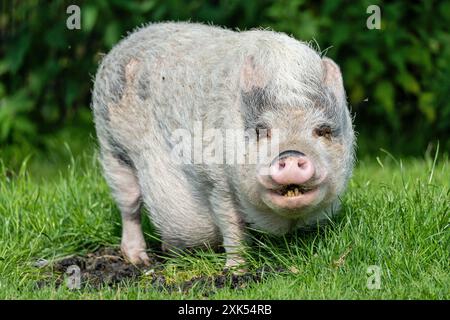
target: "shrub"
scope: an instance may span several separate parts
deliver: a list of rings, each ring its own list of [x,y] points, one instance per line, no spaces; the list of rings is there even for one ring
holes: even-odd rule
[[[203,21],[240,29],[262,26],[289,33],[302,40],[314,40],[326,54],[335,59],[342,67],[349,100],[356,115],[357,129],[362,135],[412,153],[421,151],[431,139],[440,139],[443,146],[450,150],[449,134],[450,130],[450,3],[445,1],[407,2],[401,1],[379,2],[382,18],[381,30],[369,30],[366,26],[366,8],[377,1],[362,1],[355,4],[345,1],[327,0],[306,2],[302,0],[277,1],[259,0],[188,1],[175,0],[131,1],[123,0],[75,1],[81,8],[81,30],[67,30],[66,25],[66,9],[72,2],[57,0],[45,5],[37,0],[8,2],[0,16],[1,39],[0,56],[0,145],[25,142],[39,144],[41,135],[52,134],[73,119],[81,108],[88,108],[93,76],[100,58],[129,31],[149,21],[182,20]]]

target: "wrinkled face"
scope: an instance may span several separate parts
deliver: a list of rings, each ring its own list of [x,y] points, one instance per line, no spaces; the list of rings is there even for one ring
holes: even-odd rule
[[[243,95],[244,108],[252,108],[252,103],[260,104],[250,114],[247,123],[247,127],[254,127],[253,134],[249,134],[249,142],[265,152],[259,154],[259,162],[255,165],[249,165],[239,168],[240,185],[247,201],[261,211],[269,211],[285,217],[296,218],[322,212],[336,205],[339,196],[344,191],[353,167],[354,147],[354,134],[351,120],[347,107],[339,69],[331,60],[327,59],[323,62],[322,82],[316,82],[314,88],[295,100],[302,103],[280,104],[270,101],[270,95],[254,88]]]

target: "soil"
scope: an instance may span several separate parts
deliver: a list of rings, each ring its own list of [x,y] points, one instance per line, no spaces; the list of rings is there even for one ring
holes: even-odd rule
[[[100,288],[106,286],[115,286],[119,285],[125,281],[137,281],[143,276],[150,279],[150,283],[153,290],[184,293],[194,290],[201,290],[203,294],[207,296],[214,293],[218,289],[226,288],[239,289],[247,287],[249,284],[261,282],[267,275],[275,273],[285,272],[284,268],[269,269],[265,268],[260,268],[251,272],[247,272],[239,274],[235,274],[226,270],[214,276],[198,276],[186,281],[179,283],[173,283],[167,280],[162,273],[164,269],[164,260],[156,256],[150,256],[150,265],[145,267],[136,266],[127,262],[124,258],[119,250],[115,248],[102,248],[85,256],[80,256],[74,255],[57,260],[50,264],[40,259],[35,265],[40,268],[48,275],[47,280],[41,280],[36,284],[40,287],[47,286],[53,283],[58,287],[64,283],[69,275],[68,268],[72,266],[78,266],[80,274],[80,289],[86,288],[87,285],[96,288]]]

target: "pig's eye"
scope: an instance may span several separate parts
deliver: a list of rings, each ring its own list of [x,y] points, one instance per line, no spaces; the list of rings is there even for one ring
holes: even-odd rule
[[[264,138],[271,138],[271,129],[266,126],[267,125],[262,124],[258,124],[256,127],[256,131],[257,141]]]
[[[314,130],[315,135],[319,137],[324,137],[329,140],[331,140],[332,134],[332,130],[330,126],[326,125],[322,125]]]

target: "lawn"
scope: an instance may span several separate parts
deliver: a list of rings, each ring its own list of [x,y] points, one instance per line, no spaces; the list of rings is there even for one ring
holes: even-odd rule
[[[380,150],[379,154],[359,160],[347,192],[343,198],[342,212],[326,226],[280,238],[256,234],[249,253],[250,271],[263,267],[269,270],[283,267],[282,271],[272,272],[259,283],[250,283],[238,290],[226,286],[209,293],[207,297],[214,299],[450,299],[449,249],[450,187],[450,163],[447,155],[398,159]],[[80,155],[70,157],[67,163],[56,165],[35,158],[23,163],[21,170],[10,170],[6,159],[0,160],[0,299],[167,299],[202,298],[208,289],[198,285],[184,293],[155,288],[149,275],[143,275],[133,281],[124,281],[114,286],[95,287],[88,285],[78,290],[71,290],[65,285],[57,286],[48,268],[39,268],[34,265],[38,259],[54,260],[72,254],[84,255],[101,247],[117,246],[120,242],[120,217],[102,176],[93,152],[86,151]],[[178,283],[199,275],[215,275],[220,273],[224,259],[223,254],[205,251],[174,257],[165,257],[164,268],[161,272],[170,283]],[[145,226],[147,240],[152,248],[157,248],[158,242],[150,224],[146,221]],[[371,282],[377,277],[370,270],[379,271],[379,282]]]

